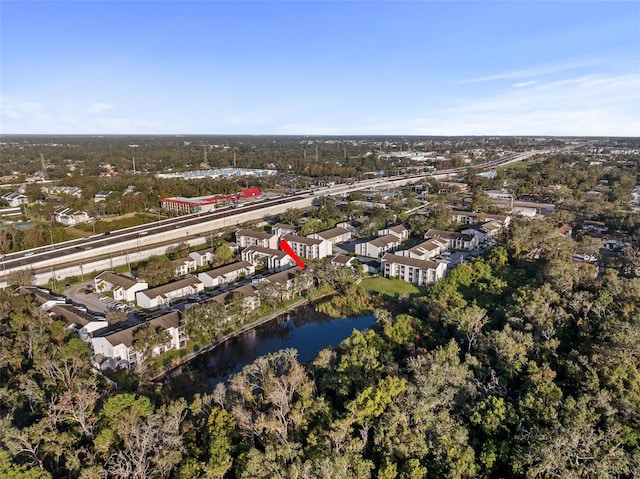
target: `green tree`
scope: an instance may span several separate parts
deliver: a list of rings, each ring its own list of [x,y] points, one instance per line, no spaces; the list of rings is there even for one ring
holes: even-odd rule
[[[164,257],[151,257],[146,263],[138,269],[137,276],[142,279],[148,282],[149,286],[152,287],[167,283],[175,277],[175,269],[171,261]]]

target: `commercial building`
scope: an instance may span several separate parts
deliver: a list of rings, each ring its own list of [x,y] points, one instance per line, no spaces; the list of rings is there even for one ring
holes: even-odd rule
[[[165,198],[161,200],[161,207],[170,211],[189,213],[194,213],[205,212],[214,210],[218,206],[233,203],[242,200],[261,196],[261,191],[257,188],[247,188],[236,194],[228,195],[215,195],[189,198],[183,197],[175,197]]]

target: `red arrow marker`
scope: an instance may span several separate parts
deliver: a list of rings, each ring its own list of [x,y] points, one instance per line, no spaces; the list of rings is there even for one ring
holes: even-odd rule
[[[305,264],[296,254],[286,240],[285,241],[284,239],[280,241],[279,245],[282,250],[288,254],[291,258],[295,260],[295,261],[301,269],[305,269]]]

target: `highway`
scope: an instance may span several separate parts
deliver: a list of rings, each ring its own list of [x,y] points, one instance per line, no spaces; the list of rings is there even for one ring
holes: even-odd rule
[[[309,206],[314,198],[329,195],[343,195],[354,191],[385,187],[395,187],[418,181],[424,178],[453,176],[466,171],[466,167],[417,174],[365,180],[350,184],[341,184],[296,192],[294,195],[260,200],[237,207],[231,206],[204,213],[196,213],[120,230],[115,230],[108,233],[5,255],[0,257],[0,277],[5,277],[11,271],[26,269],[35,270],[86,261],[94,258],[128,250],[137,250],[171,241],[177,243],[193,236],[201,237],[208,232],[239,225],[246,222],[247,213],[260,211],[264,213],[262,217],[276,214],[289,204],[297,208]],[[473,167],[477,169],[493,168],[526,159],[536,155],[547,154],[546,150],[512,154]]]

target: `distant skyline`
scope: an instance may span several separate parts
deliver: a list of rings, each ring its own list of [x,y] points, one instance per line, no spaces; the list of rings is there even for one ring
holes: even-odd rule
[[[183,134],[340,135],[495,135],[640,136],[640,1],[433,2],[363,1],[231,1],[0,1],[0,134]]]

